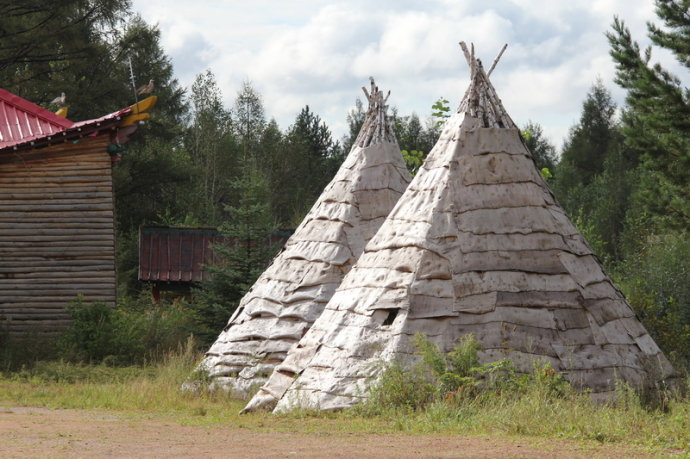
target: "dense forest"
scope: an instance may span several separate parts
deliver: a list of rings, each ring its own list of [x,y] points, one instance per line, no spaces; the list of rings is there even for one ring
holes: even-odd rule
[[[261,240],[277,228],[295,228],[335,172],[351,147],[365,114],[360,99],[349,113],[342,113],[350,128],[342,139],[336,139],[324,121],[306,105],[284,131],[266,111],[260,94],[248,80],[238,89],[232,106],[227,107],[212,70],[201,71],[190,88],[183,88],[175,78],[172,63],[162,47],[158,28],[133,12],[129,0],[30,0],[0,3],[0,81],[3,88],[50,109],[50,100],[65,91],[70,118],[77,120],[100,116],[134,102],[129,63],[139,84],[154,79],[159,100],[150,121],[133,138],[113,172],[116,187],[119,294],[123,305],[141,304],[144,287],[136,281],[138,228],[145,224],[215,226],[240,240]],[[615,18],[607,35],[617,71],[614,82],[595,81],[582,104],[580,120],[572,127],[560,153],[546,138],[538,121],[523,122],[523,138],[563,207],[593,247],[659,345],[680,367],[690,364],[690,166],[690,93],[678,77],[652,61],[653,48],[668,49],[686,71],[690,66],[690,22],[683,1],[656,0],[658,24],[649,23],[647,33],[654,46],[642,50],[622,20]],[[226,249],[226,264],[215,269],[214,281],[200,288],[185,307],[195,313],[197,335],[210,339],[223,326],[237,302],[273,254],[259,251],[249,259]],[[393,112],[394,129],[412,174],[435,143],[448,110],[448,100],[429,101],[429,117]],[[617,84],[628,93],[623,107],[617,107],[607,86]]]

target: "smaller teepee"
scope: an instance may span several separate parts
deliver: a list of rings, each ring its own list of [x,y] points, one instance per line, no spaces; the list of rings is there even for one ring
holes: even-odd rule
[[[298,406],[321,409],[347,408],[367,397],[367,380],[380,374],[380,362],[414,358],[413,335],[421,332],[447,352],[465,335],[473,333],[482,345],[479,357],[483,363],[507,357],[521,372],[530,372],[534,361],[548,362],[576,387],[590,389],[595,397],[610,397],[617,378],[639,387],[673,376],[673,369],[604,270],[574,225],[570,222],[539,173],[515,125],[503,106],[479,60],[464,46],[472,80],[458,111],[447,120],[441,136],[417,175],[331,299],[320,317],[244,410],[262,407],[283,411]]]
[[[376,232],[411,180],[386,114],[386,97],[371,78],[370,92],[363,88],[369,104],[362,128],[346,160],[282,250],[241,301],[236,311],[201,363],[201,368],[209,371],[213,387],[225,389],[244,397],[251,388],[264,382],[278,363],[282,362],[290,347],[297,343],[318,317],[345,275],[363,251],[365,245]]]

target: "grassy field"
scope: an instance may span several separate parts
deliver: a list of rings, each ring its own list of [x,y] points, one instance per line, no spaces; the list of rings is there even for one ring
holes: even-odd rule
[[[38,363],[31,368],[4,374],[0,380],[0,406],[29,406],[51,408],[100,409],[168,419],[184,425],[231,424],[236,427],[276,431],[307,432],[328,430],[350,432],[429,434],[493,435],[590,441],[619,445],[636,445],[658,454],[690,454],[690,402],[687,398],[670,400],[664,410],[645,409],[633,392],[622,393],[620,402],[609,406],[595,405],[585,396],[569,392],[557,396],[535,388],[520,394],[497,394],[487,397],[470,397],[458,402],[434,402],[422,409],[354,410],[335,413],[300,412],[278,416],[267,413],[237,414],[245,403],[218,394],[204,393],[195,395],[180,393],[179,387],[192,371],[200,356],[189,350],[168,356],[161,364],[142,367],[85,366],[55,362]]]

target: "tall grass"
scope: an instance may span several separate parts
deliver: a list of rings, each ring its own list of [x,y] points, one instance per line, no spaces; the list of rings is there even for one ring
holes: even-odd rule
[[[207,404],[225,404],[226,400],[220,401],[221,396],[207,393],[190,396],[180,392],[180,385],[193,371],[201,356],[195,349],[194,342],[190,338],[185,345],[161,358],[159,362],[145,366],[113,367],[105,365],[89,365],[57,361],[39,362],[32,366],[13,373],[5,373],[0,383],[0,399],[20,404],[45,406],[52,408],[89,408],[124,410],[139,410],[157,412],[185,412],[203,409]]]
[[[538,388],[534,387],[518,395],[506,393],[483,398],[478,397],[467,399],[459,404],[436,401],[422,409],[412,412],[405,410],[392,410],[382,415],[391,420],[400,430],[412,432],[429,432],[446,431],[481,434],[494,433],[604,442],[640,445],[655,448],[672,448],[690,453],[690,402],[686,400],[675,400],[671,402],[666,412],[645,409],[637,398],[624,403],[610,404],[594,404],[587,395],[572,393],[562,397],[546,396]]]
[[[535,364],[532,374],[516,374],[508,360],[481,365],[477,359],[478,343],[469,334],[446,356],[423,336],[414,337],[420,360],[410,365],[394,362],[387,366],[379,378],[371,383],[369,400],[353,411],[362,417],[372,416],[387,419],[399,430],[411,432],[429,432],[446,431],[463,433],[520,435],[641,445],[654,448],[672,448],[690,453],[690,399],[680,393],[666,394],[663,409],[644,403],[636,392],[624,383],[618,383],[615,401],[605,404],[593,402],[588,394],[577,392],[556,372],[548,365]]]
[[[189,340],[185,345],[154,363],[141,366],[115,367],[106,365],[80,364],[65,362],[40,362],[19,371],[0,373],[0,406],[35,406],[53,409],[99,409],[119,411],[137,417],[156,417],[186,424],[214,424],[221,423],[247,428],[269,428],[273,430],[294,431],[298,419],[300,431],[320,431],[327,424],[331,426],[330,430],[357,431],[391,431],[385,419],[365,419],[353,417],[346,413],[322,413],[316,417],[311,413],[275,416],[265,412],[240,416],[239,411],[246,405],[246,400],[233,399],[221,391],[200,390],[193,392],[181,390],[181,386],[193,375],[202,355],[196,350],[194,340]]]
[[[11,406],[21,405],[61,408],[117,410],[138,417],[157,417],[190,424],[227,424],[239,427],[276,431],[327,432],[364,432],[377,433],[399,431],[415,434],[437,432],[466,435],[512,435],[591,441],[611,444],[644,446],[661,454],[690,452],[690,400],[683,398],[670,399],[665,411],[647,409],[634,391],[623,385],[619,386],[617,402],[605,405],[593,403],[588,396],[571,390],[554,371],[538,365],[532,375],[511,375],[503,369],[500,377],[493,367],[479,365],[470,355],[459,352],[440,361],[437,354],[435,364],[438,372],[464,371],[467,379],[445,378],[450,387],[461,381],[454,391],[443,393],[434,374],[417,367],[413,373],[409,368],[396,363],[386,372],[372,392],[372,401],[355,409],[335,413],[299,412],[277,416],[267,413],[237,414],[246,402],[233,399],[221,392],[200,391],[193,393],[180,391],[180,387],[192,374],[201,356],[191,340],[155,363],[142,366],[117,367],[56,362],[41,362],[17,372],[5,372],[0,378],[0,405]]]

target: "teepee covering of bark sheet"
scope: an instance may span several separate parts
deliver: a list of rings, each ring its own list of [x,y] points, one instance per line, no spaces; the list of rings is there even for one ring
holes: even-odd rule
[[[250,388],[265,381],[275,366],[283,360],[289,348],[297,343],[321,313],[343,278],[363,251],[365,245],[376,232],[409,183],[410,177],[386,114],[386,98],[371,79],[371,92],[363,88],[369,103],[368,111],[359,134],[346,160],[282,250],[241,301],[230,321],[206,355],[200,367],[209,371],[214,387],[224,388],[240,396],[246,395]]]
[[[471,70],[471,83],[457,113],[450,117],[424,165],[308,333],[291,352],[245,409],[274,407],[276,412],[302,407],[322,409],[346,408],[368,396],[366,380],[380,373],[381,363],[396,358],[414,358],[413,336],[420,331],[447,352],[466,334],[473,333],[484,347],[479,356],[482,363],[508,357],[520,371],[529,372],[535,360],[548,362],[574,385],[604,397],[612,391],[617,377],[637,386],[669,376],[673,370],[558,203],[540,175],[515,126],[502,105],[479,60],[464,47]]]

